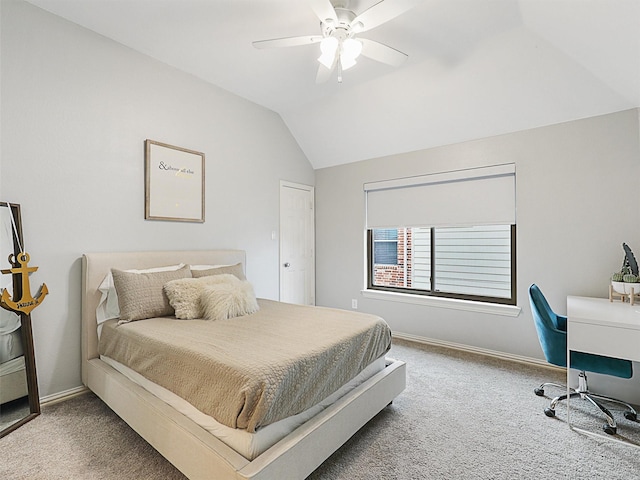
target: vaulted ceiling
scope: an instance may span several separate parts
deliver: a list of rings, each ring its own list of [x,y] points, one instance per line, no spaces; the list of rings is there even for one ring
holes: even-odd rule
[[[27,0],[33,4],[279,113],[313,166],[319,168],[495,135],[632,108],[640,106],[640,0],[422,0],[406,13],[360,35],[407,53],[408,59],[397,68],[363,57],[343,75],[342,84],[333,77],[327,83],[315,84],[319,44],[260,50],[251,46],[254,40],[320,34],[319,20],[306,0]],[[350,0],[349,6],[357,15],[381,0]]]

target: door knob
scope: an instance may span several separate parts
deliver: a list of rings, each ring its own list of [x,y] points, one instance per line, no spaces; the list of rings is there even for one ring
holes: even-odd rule
[[[286,268],[289,268],[290,267],[290,263],[289,262],[285,262],[283,266]]]

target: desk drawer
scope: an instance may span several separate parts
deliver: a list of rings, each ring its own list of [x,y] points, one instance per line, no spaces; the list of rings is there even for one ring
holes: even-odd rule
[[[582,323],[578,320],[572,319],[568,326],[568,348],[571,350],[597,354],[612,357],[626,359],[636,361],[640,361],[640,330],[592,324],[590,323]]]

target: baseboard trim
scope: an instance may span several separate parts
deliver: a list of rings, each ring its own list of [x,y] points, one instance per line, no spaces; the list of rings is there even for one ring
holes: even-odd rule
[[[46,396],[40,398],[40,402],[41,406],[50,405],[63,401],[67,400],[73,397],[89,392],[88,388],[84,386],[80,386],[65,391],[50,395]]]
[[[393,332],[392,336],[399,339],[423,344],[444,347],[466,352],[478,354],[515,362],[538,366],[558,371],[566,372],[565,368],[556,366],[539,359],[496,351],[473,346],[440,340],[399,332]]]

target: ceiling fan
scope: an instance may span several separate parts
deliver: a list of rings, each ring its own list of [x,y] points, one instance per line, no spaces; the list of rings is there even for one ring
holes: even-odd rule
[[[398,16],[418,4],[420,0],[381,0],[359,14],[350,9],[350,0],[309,0],[311,7],[320,20],[321,34],[256,41],[252,43],[255,48],[265,48],[299,46],[320,43],[321,54],[318,60],[320,64],[317,72],[316,83],[326,82],[336,68],[338,81],[342,83],[342,72],[355,65],[360,54],[377,61],[394,66],[402,64],[407,58],[406,54],[382,43],[359,37],[358,34],[372,29]]]

